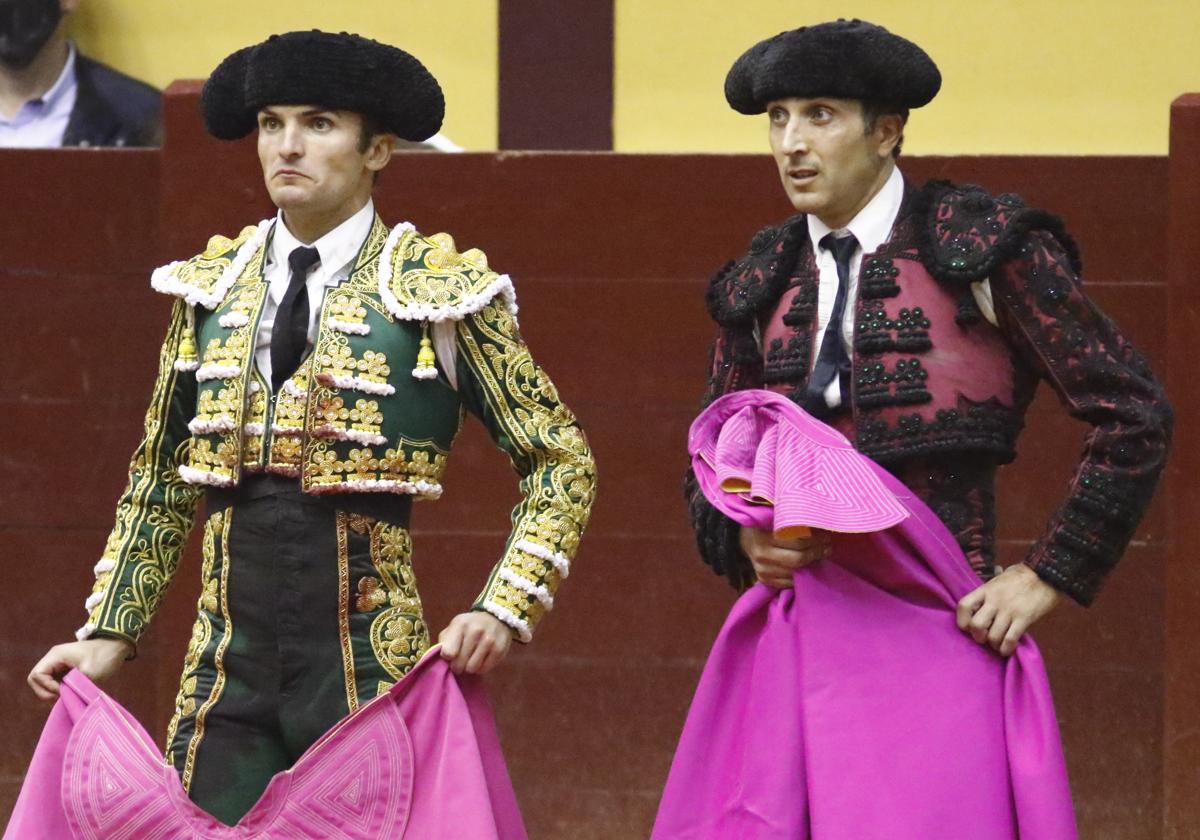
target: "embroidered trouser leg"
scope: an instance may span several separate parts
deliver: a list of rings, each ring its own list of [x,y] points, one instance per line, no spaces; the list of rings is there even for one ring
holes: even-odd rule
[[[400,516],[385,518],[347,510],[348,498],[338,507],[286,487],[281,493],[237,500],[227,507],[214,506],[204,528],[203,587],[166,752],[194,801],[222,821],[233,825],[258,799],[273,775],[289,766],[336,721],[382,691],[411,668],[429,644],[411,565],[406,506]]]

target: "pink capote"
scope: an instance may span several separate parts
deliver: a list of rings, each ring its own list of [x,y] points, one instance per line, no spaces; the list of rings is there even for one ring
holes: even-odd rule
[[[1048,682],[1036,644],[1026,635],[1011,658],[1001,658],[959,631],[954,620],[957,600],[980,585],[953,538],[933,513],[887,472],[853,450],[849,443],[781,396],[765,391],[744,391],[716,400],[693,424],[688,446],[703,489],[714,505],[743,525],[772,528],[772,507],[753,500],[753,490],[721,491],[717,473],[743,474],[772,428],[774,476],[812,468],[792,460],[858,461],[876,481],[859,481],[854,493],[870,495],[851,508],[885,511],[897,501],[907,514],[897,525],[873,534],[834,534],[832,557],[796,572],[792,591],[755,585],[737,601],[714,645],[697,688],[652,832],[654,840],[876,840],[1070,840],[1077,836],[1064,760]],[[789,523],[831,528],[841,505],[822,503]],[[721,437],[721,428],[731,419],[739,434]]]
[[[81,838],[111,840],[234,840],[294,838],[453,840],[527,840],[523,824],[497,739],[493,718],[478,678],[455,677],[434,649],[388,692],[337,723],[288,770],[276,775],[254,807],[234,828],[216,821],[187,799],[175,770],[166,763],[146,732],[128,712],[77,671],[68,674],[44,730],[4,840],[63,840]]]

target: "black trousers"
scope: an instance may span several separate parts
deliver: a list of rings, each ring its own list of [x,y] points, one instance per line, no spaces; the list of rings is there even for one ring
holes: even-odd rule
[[[407,498],[362,496],[316,497],[301,494],[295,481],[261,476],[234,492],[210,492],[204,532],[202,591],[168,739],[167,758],[177,768],[192,800],[221,820],[232,825],[257,801],[273,775],[287,768],[334,723],[387,688],[413,665],[430,645],[411,564]]]

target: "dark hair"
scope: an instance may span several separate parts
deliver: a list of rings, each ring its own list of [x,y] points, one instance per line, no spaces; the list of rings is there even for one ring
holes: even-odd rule
[[[906,123],[909,115],[909,109],[904,107],[884,102],[872,100],[862,100],[861,105],[865,133],[869,134],[873,132],[880,117],[893,114],[898,115],[901,119],[902,129],[900,137],[892,151],[893,158],[897,158],[900,154],[903,141],[903,127]]]
[[[360,139],[359,137],[358,149],[361,154],[366,152],[373,138],[379,135],[388,133],[379,120],[362,113],[361,118]]]

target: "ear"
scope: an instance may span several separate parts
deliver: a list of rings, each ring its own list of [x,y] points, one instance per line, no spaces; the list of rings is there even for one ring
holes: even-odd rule
[[[883,114],[877,118],[873,135],[877,143],[877,152],[881,158],[891,157],[893,150],[902,139],[905,120],[898,114]]]
[[[373,172],[379,172],[388,164],[396,146],[396,140],[395,135],[388,133],[373,136],[366,152],[366,168]]]

